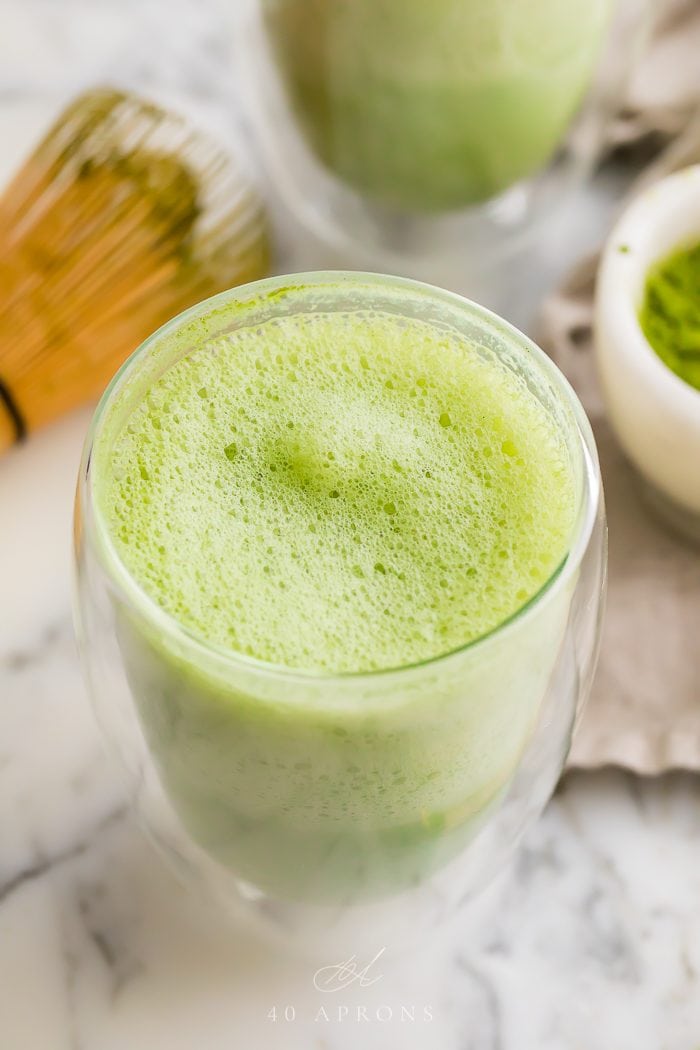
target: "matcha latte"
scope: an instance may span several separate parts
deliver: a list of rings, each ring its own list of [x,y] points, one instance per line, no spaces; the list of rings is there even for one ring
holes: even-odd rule
[[[460,208],[491,198],[545,166],[559,146],[593,76],[615,0],[369,0],[260,0],[270,42],[291,105],[309,147],[329,170],[356,189],[393,208],[428,212]]]
[[[535,623],[528,614],[537,595],[551,588],[569,552],[580,509],[582,463],[569,410],[559,396],[552,369],[510,330],[458,299],[406,282],[352,275],[265,282],[203,305],[157,334],[116,380],[99,423],[90,466],[104,562],[119,580],[117,631],[127,677],[164,790],[188,833],[209,855],[251,885],[281,897],[333,900],[378,895],[413,885],[460,850],[506,790],[535,726],[566,624],[571,589],[562,586]]]

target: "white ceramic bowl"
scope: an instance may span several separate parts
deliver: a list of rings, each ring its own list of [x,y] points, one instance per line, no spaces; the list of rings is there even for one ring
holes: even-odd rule
[[[672,372],[655,353],[642,332],[638,318],[649,268],[676,250],[700,241],[700,164],[669,176],[641,194],[623,214],[605,246],[598,277],[595,313],[595,343],[599,373],[609,417],[625,453],[646,482],[650,496],[672,524],[700,539],[700,393]]]

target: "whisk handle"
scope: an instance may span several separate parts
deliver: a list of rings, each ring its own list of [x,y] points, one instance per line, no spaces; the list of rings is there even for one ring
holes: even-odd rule
[[[22,414],[8,387],[0,377],[0,454],[17,442],[23,440],[26,435],[26,425]]]

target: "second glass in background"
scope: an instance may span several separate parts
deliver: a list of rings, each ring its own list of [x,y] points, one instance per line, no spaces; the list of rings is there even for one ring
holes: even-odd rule
[[[596,0],[582,7],[567,0],[439,0],[428,5],[413,0],[245,0],[236,31],[238,85],[274,190],[291,213],[336,253],[331,264],[397,272],[451,287],[503,312],[507,304],[498,297],[498,286],[509,259],[538,233],[554,209],[597,162],[607,129],[647,35],[651,11],[648,0]]]

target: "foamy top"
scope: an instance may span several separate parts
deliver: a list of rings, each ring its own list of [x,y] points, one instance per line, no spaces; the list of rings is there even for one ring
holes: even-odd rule
[[[566,555],[575,515],[576,495],[569,449],[555,422],[523,379],[492,353],[475,346],[455,332],[386,312],[298,313],[231,332],[175,361],[154,383],[126,421],[103,430],[95,480],[98,503],[120,557],[148,594],[183,626],[209,642],[261,660],[291,668],[333,672],[368,671],[418,662],[464,645],[507,619],[542,587]]]

